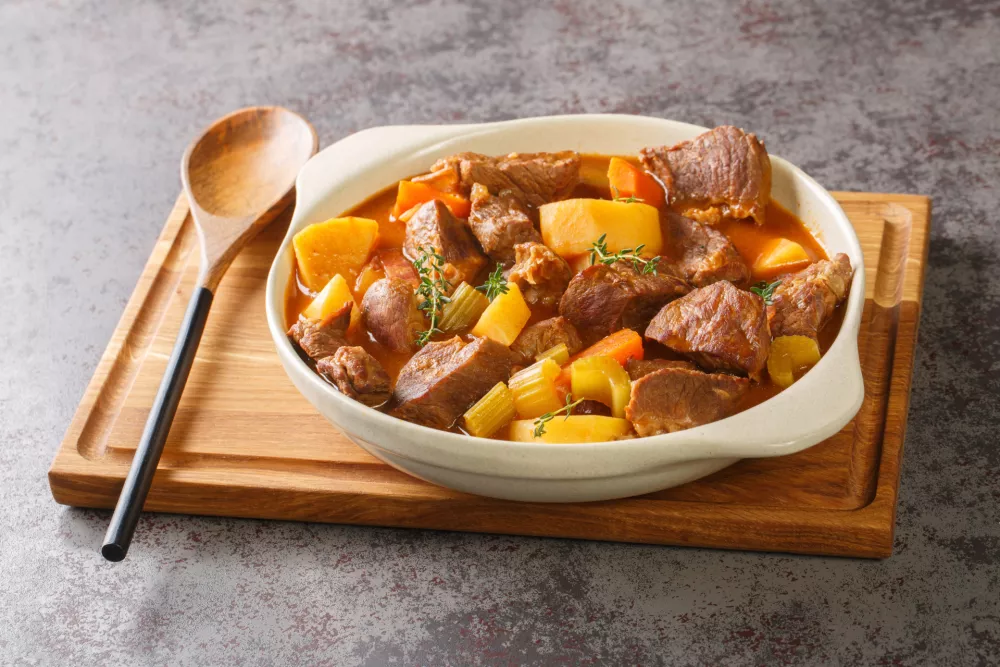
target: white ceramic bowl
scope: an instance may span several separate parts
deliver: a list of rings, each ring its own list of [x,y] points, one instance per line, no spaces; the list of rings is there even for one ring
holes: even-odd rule
[[[568,445],[505,442],[444,432],[398,420],[343,396],[302,362],[286,335],[284,317],[286,287],[293,273],[292,236],[309,224],[338,216],[396,181],[426,170],[438,158],[462,151],[496,154],[573,149],[582,153],[634,154],[644,146],[678,143],[702,133],[706,128],[662,119],[620,115],[578,115],[535,118],[477,125],[379,127],[365,130],[341,140],[313,157],[298,175],[296,209],[287,234],[271,268],[266,293],[267,321],[282,363],[295,386],[337,428],[358,445],[394,467],[431,482],[471,493],[513,500],[567,502],[613,499],[661,490],[713,473],[743,458],[786,455],[803,450],[833,435],[856,414],[864,397],[857,342],[865,292],[862,250],[850,222],[830,194],[798,168],[772,154],[773,198],[802,219],[819,236],[829,253],[846,252],[855,271],[842,328],[828,353],[792,387],[758,406],[711,424],[671,434],[622,441]]]

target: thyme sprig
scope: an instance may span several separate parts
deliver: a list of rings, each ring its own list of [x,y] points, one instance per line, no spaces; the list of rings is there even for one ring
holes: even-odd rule
[[[630,195],[626,198],[621,196],[619,191],[616,186],[611,185],[612,196],[612,200],[616,202],[629,203],[644,203],[644,199],[636,197],[634,194]]]
[[[429,321],[429,328],[419,333],[416,340],[417,344],[422,347],[428,343],[433,335],[442,332],[437,326],[442,314],[443,306],[451,300],[447,295],[451,288],[449,281],[444,276],[445,258],[433,248],[424,248],[419,248],[420,256],[412,263],[421,281],[415,293],[422,299],[417,308],[424,312]]]
[[[765,281],[761,281],[750,287],[750,291],[761,297],[766,305],[772,305],[773,301],[773,295],[776,288],[781,285],[781,281],[779,280],[769,284]]]
[[[567,420],[572,413],[572,409],[584,400],[583,398],[573,401],[572,394],[567,394],[564,406],[558,410],[546,413],[542,415],[534,420],[534,437],[541,437],[546,431],[546,424],[551,421],[557,416],[564,413]]]
[[[489,301],[493,301],[499,295],[508,293],[509,289],[507,282],[503,275],[503,271],[502,266],[498,265],[495,269],[489,276],[484,284],[474,288],[477,290],[485,293]]]
[[[635,270],[644,274],[650,274],[657,275],[657,266],[661,257],[655,257],[647,259],[640,256],[646,244],[640,244],[634,248],[626,248],[615,253],[609,251],[606,242],[606,234],[602,234],[600,238],[592,244],[592,248],[589,252],[591,265],[598,263],[611,265],[618,261],[630,261]]]

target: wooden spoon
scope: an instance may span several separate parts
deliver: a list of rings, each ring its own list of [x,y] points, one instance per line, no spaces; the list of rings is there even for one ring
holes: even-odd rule
[[[186,150],[181,165],[181,177],[201,246],[201,262],[197,288],[192,295],[181,329],[118,501],[101,552],[108,561],[121,561],[126,555],[203,332],[215,290],[236,255],[253,237],[294,199],[294,184],[299,170],[318,149],[318,138],[314,128],[301,116],[280,107],[252,107],[237,111],[218,120]]]

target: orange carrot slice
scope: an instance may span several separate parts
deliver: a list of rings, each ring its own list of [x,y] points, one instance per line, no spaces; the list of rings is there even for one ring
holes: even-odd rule
[[[408,181],[400,181],[398,186],[397,199],[392,213],[397,219],[405,213],[429,201],[436,200],[443,202],[456,217],[467,218],[470,212],[471,206],[469,200],[460,195],[443,192],[423,183]]]
[[[654,178],[638,167],[623,159],[616,157],[612,157],[609,164],[608,177],[612,194],[617,198],[625,198],[634,197],[650,205],[658,208],[663,206],[665,202],[664,192],[660,185]]]

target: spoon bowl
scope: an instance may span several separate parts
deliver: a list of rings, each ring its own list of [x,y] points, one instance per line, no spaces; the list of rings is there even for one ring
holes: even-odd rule
[[[237,111],[217,121],[189,150],[182,165],[182,173],[188,174],[189,197],[205,212],[217,217],[240,218],[266,211],[289,192],[301,167],[317,149],[317,136],[311,125],[298,115],[280,107],[256,107]]]
[[[299,115],[280,107],[253,107],[237,111],[218,120],[185,152],[181,165],[181,178],[201,243],[202,255],[200,285],[213,291],[234,257],[250,239],[293,200],[295,180],[300,169],[318,149],[318,138],[313,127]]]

